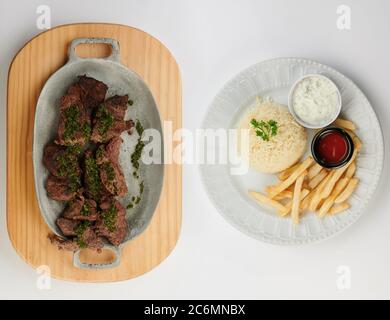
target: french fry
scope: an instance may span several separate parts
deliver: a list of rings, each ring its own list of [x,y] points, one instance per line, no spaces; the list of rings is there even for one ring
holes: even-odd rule
[[[351,121],[339,118],[335,120],[334,125],[341,127],[341,128],[353,131],[356,130],[356,125]]]
[[[324,185],[325,181],[331,173],[331,172],[328,171],[327,170],[323,171],[326,173],[325,177],[320,182],[317,186],[313,187],[313,188],[310,192],[303,200],[301,204],[301,210],[303,211],[308,209],[313,197],[318,191]]]
[[[343,192],[335,199],[335,203],[338,204],[339,204],[346,201],[352,194],[358,185],[359,179],[355,178],[351,178],[353,179],[350,179],[348,184]]]
[[[328,175],[328,171],[326,169],[322,169],[318,174],[309,181],[308,186],[311,189],[313,189],[318,186],[321,181]]]
[[[311,180],[316,176],[322,171],[323,167],[317,163],[315,163],[315,164],[311,166],[308,172],[308,174],[307,176],[309,180]]]
[[[348,202],[343,202],[339,204],[334,204],[329,211],[328,214],[333,215],[340,213],[350,208],[350,206]]]
[[[356,171],[356,162],[353,162],[348,168],[345,173],[345,177],[351,179],[354,175]]]
[[[249,191],[250,196],[255,199],[255,200],[261,204],[266,205],[270,207],[274,208],[279,211],[281,211],[285,209],[285,208],[282,204],[277,201],[273,199],[271,199],[265,195],[259,192],[251,191]]]
[[[330,196],[324,199],[324,203],[321,206],[318,212],[319,216],[320,217],[321,217],[325,216],[327,212],[328,212],[335,202],[335,200],[338,196],[345,188],[350,180],[347,178],[341,178],[336,184]]]
[[[269,194],[271,198],[275,197],[278,194],[286,189],[295,182],[298,177],[305,171],[306,171],[309,166],[313,163],[314,159],[310,156],[298,166],[298,168],[293,172],[291,174],[287,179],[281,182],[277,185],[271,188],[270,192]]]
[[[331,195],[327,198],[323,199],[323,203],[320,206],[318,212],[319,217],[324,217],[335,203],[335,200],[340,193],[344,190],[350,179],[346,178],[341,178],[336,184],[334,190],[333,190]]]
[[[281,200],[288,199],[292,199],[293,197],[293,192],[289,190],[285,190],[283,191],[274,197],[274,200],[280,201]]]
[[[283,217],[289,214],[292,208],[292,205],[293,203],[291,199],[288,203],[286,203],[283,209],[278,211],[279,215]],[[300,200],[300,201],[304,201],[310,192],[310,190],[306,189],[302,189]]]
[[[348,168],[354,161],[356,157],[357,153],[357,150],[355,149],[352,156],[351,160],[344,166],[338,169],[334,170],[334,173],[332,177],[327,183],[323,190],[322,197],[322,199],[329,197],[333,189],[337,182]]]
[[[331,180],[335,173],[334,169],[333,171],[330,171],[329,173],[323,181],[319,184],[311,197],[309,207],[308,205],[309,210],[315,212],[318,206],[319,206],[321,199],[322,201],[322,196],[323,190],[330,180]]]
[[[305,197],[304,198],[301,203],[300,208],[303,211],[307,210],[309,207],[310,202],[312,197],[314,193],[313,191],[310,191],[308,195]]]
[[[294,189],[294,193],[292,202],[292,206],[291,213],[292,219],[295,224],[299,224],[299,211],[300,207],[301,195],[302,187],[304,179],[307,174],[307,171],[305,171],[297,178]]]
[[[287,179],[291,174],[291,173],[297,169],[300,164],[301,163],[298,163],[289,168],[285,170],[278,174],[278,179],[282,181]]]

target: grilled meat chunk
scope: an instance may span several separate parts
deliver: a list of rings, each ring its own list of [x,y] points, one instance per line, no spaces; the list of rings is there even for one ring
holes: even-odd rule
[[[75,237],[72,239],[64,239],[53,234],[50,234],[48,237],[52,244],[56,245],[61,250],[72,251],[76,251],[80,249],[88,248],[93,249],[100,252],[104,245],[102,240],[96,234],[92,227],[90,226],[84,221],[78,224],[75,228]]]
[[[84,145],[88,140],[90,136],[91,132],[91,124],[90,117],[84,105],[80,103],[79,104],[75,104],[61,110],[60,113],[58,129],[57,133],[57,137],[55,141],[58,144],[67,146],[80,145]]]
[[[106,145],[100,145],[96,153],[96,162],[99,166],[100,178],[103,186],[107,193],[116,196],[123,197],[128,191],[123,172],[121,167],[119,163],[119,155],[120,147],[123,141],[121,137],[115,137]]]
[[[79,223],[80,222],[76,220],[72,220],[64,218],[58,218],[56,221],[57,226],[59,227],[64,236],[75,236],[76,234],[75,232],[75,228]]]
[[[73,147],[66,147],[52,143],[50,143],[45,147],[43,159],[44,164],[48,170],[51,174],[57,177],[65,177],[80,176],[81,172],[78,161],[79,148]]]
[[[93,127],[91,139],[93,141],[96,143],[103,143],[108,141],[115,137],[119,136],[123,131],[127,131],[134,127],[134,122],[131,120],[127,121],[123,120],[127,109],[128,97],[127,95],[121,96],[116,95],[108,99],[98,107],[95,117],[93,121]]]
[[[102,82],[90,77],[84,75],[78,77],[79,79],[78,83],[84,92],[84,98],[83,100],[88,110],[90,110],[96,107],[101,104],[104,100],[108,89],[107,85]]]
[[[46,189],[49,197],[54,200],[61,201],[68,201],[72,199],[76,196],[77,192],[80,187],[80,182],[78,178],[62,177],[57,177],[53,175],[49,175],[46,181]]]
[[[56,235],[52,234],[51,233],[48,237],[50,241],[52,244],[57,246],[59,250],[72,251],[76,251],[80,249],[78,244],[74,241],[72,240],[64,239]]]
[[[91,122],[90,115],[85,104],[85,93],[82,87],[77,83],[70,87],[65,95],[61,98],[60,105],[60,113],[57,133],[57,137],[55,141],[57,144],[69,146],[72,145],[84,145],[89,138],[91,133]]]
[[[79,195],[69,203],[63,213],[64,218],[76,220],[84,220],[93,221],[97,220],[98,214],[97,209],[97,205],[95,201],[91,199],[85,199],[83,195]]]
[[[117,246],[122,243],[127,233],[127,228],[128,226],[125,217],[125,210],[119,202],[113,198],[109,198],[100,203],[101,212],[98,219],[96,227],[96,231],[98,235],[106,237],[113,245]]]

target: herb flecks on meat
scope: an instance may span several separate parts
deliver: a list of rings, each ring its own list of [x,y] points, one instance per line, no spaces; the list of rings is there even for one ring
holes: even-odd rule
[[[96,230],[97,230],[97,234],[105,237],[114,245],[119,245],[125,238],[127,233],[128,225],[125,216],[126,212],[122,205],[118,201],[111,197],[107,199],[100,203],[100,207],[102,211],[98,220]]]
[[[128,107],[128,95],[120,96],[116,95],[108,99],[102,104],[99,107],[94,118],[92,131],[91,140],[96,143],[106,143],[110,140],[116,137],[119,137],[122,132],[130,130],[134,125],[133,121],[129,120],[124,120],[125,115]]]
[[[112,139],[107,144],[99,146],[96,152],[96,161],[99,166],[100,175],[100,179],[102,184],[103,190],[110,195],[115,196],[123,197],[128,191],[124,175],[122,169],[120,165],[119,160],[120,147],[123,141],[121,137],[116,137]]]
[[[80,213],[84,216],[88,216],[90,213],[90,208],[88,203],[85,203],[82,207]]]
[[[90,225],[91,224],[87,221],[82,221],[75,227],[74,231],[76,235],[76,241],[80,248],[85,248],[87,247],[87,243],[85,241],[83,237],[86,230]]]
[[[72,106],[68,108],[64,111],[65,121],[64,139],[67,140],[71,138],[78,129],[79,127],[79,121],[78,123],[80,113],[79,112],[79,107],[76,105],[72,105]]]
[[[78,176],[78,167],[79,169],[77,155],[70,150],[67,150],[67,151],[63,153],[58,155],[56,159],[58,161],[59,165],[58,175],[61,177],[65,177]]]
[[[106,174],[108,179],[108,181],[112,182],[115,178],[115,172],[113,167],[111,163],[107,162],[102,165],[102,167]]]
[[[118,211],[114,205],[112,203],[109,208],[101,213],[101,216],[103,220],[104,225],[110,232],[114,232],[115,230],[116,222],[117,224]]]
[[[101,185],[99,174],[99,167],[96,162],[96,160],[91,156],[89,156],[85,158],[85,177],[89,192],[90,192],[93,199],[98,201],[100,197]]]
[[[111,128],[114,123],[114,117],[107,109],[105,105],[106,104],[101,104],[96,115],[98,119],[98,125],[97,129],[100,135],[105,138],[107,135],[108,130]]]

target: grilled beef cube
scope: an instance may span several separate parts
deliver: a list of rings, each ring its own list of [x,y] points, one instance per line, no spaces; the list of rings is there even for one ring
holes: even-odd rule
[[[61,98],[59,122],[57,133],[57,137],[55,141],[57,144],[69,146],[76,145],[84,145],[89,139],[91,132],[91,124],[90,115],[84,103],[85,97],[84,91],[80,85],[76,84],[70,87],[65,95]]]
[[[104,100],[108,89],[107,85],[102,82],[90,77],[84,75],[79,77],[78,85],[83,89],[84,93],[84,100],[86,107],[90,110],[96,107],[101,104]]]
[[[79,246],[81,248],[85,248],[94,249],[100,252],[104,245],[102,240],[95,232],[92,227],[87,227],[85,231],[75,240]]]
[[[119,136],[123,131],[127,131],[134,127],[134,124],[132,120],[126,121],[124,119],[127,108],[128,99],[128,95],[120,96],[116,95],[108,99],[98,107],[95,117],[93,121],[93,128],[92,133],[91,140],[97,143],[103,143],[108,141],[115,137]]]
[[[80,151],[78,148],[70,147],[66,147],[51,143],[45,147],[44,153],[43,160],[45,166],[51,174],[57,177],[63,177],[80,176],[81,172],[78,161],[78,155]]]
[[[72,251],[76,251],[79,249],[80,249],[78,244],[75,241],[71,240],[64,239],[56,235],[52,234],[51,233],[48,237],[50,241],[52,244],[57,246],[59,250]]]
[[[63,111],[73,105],[84,104],[85,96],[85,92],[81,86],[77,83],[75,83],[68,88],[67,93],[63,96],[61,97],[60,104],[60,111]]]
[[[97,220],[98,215],[96,207],[97,207],[96,202],[91,199],[86,199],[81,195],[79,195],[69,203],[65,210],[63,214],[64,218],[76,220],[84,220],[93,221]]]
[[[75,236],[76,234],[74,230],[75,230],[75,228],[79,223],[80,222],[76,220],[72,220],[64,218],[58,218],[56,221],[57,226],[59,227],[64,236]]]
[[[123,197],[128,191],[124,175],[121,167],[119,163],[119,155],[120,147],[123,141],[121,137],[116,137],[111,140],[107,145],[100,145],[97,150],[96,155],[96,161],[99,166],[99,169],[101,181],[104,188],[109,194],[116,196]]]
[[[98,219],[96,227],[96,231],[98,235],[106,237],[113,245],[117,246],[122,243],[127,233],[127,228],[128,226],[125,217],[125,210],[119,202],[113,198],[109,198],[100,203],[101,211]]]
[[[80,187],[80,182],[77,177],[73,178],[67,177],[56,177],[50,174],[46,181],[46,189],[49,197],[54,200],[61,201],[68,201],[72,199],[76,196],[77,192]]]
[[[64,239],[53,234],[49,235],[48,237],[52,244],[57,245],[58,249],[62,250],[71,251],[76,251],[80,249],[88,248],[96,250],[98,252],[100,252],[104,245],[101,239],[97,235],[91,227],[82,223],[75,227],[76,236],[72,239]]]
[[[58,128],[58,135],[55,141],[58,144],[67,146],[80,145],[84,145],[88,140],[90,136],[91,132],[91,126],[90,117],[87,112],[86,108],[81,104],[76,104],[67,108],[60,112],[60,118]]]
[[[102,241],[97,235],[94,230],[94,228],[89,221],[82,221],[74,228],[76,237],[74,239],[80,248],[100,249],[104,246]]]

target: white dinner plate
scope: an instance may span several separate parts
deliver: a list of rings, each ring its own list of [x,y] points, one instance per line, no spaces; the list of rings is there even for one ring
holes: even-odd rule
[[[287,106],[288,93],[295,81],[306,74],[322,74],[333,80],[340,90],[342,99],[342,111],[341,116],[354,122],[358,128],[356,132],[363,143],[363,147],[357,158],[357,168],[356,175],[360,180],[359,185],[350,200],[351,208],[340,214],[318,218],[313,212],[303,215],[299,225],[294,225],[290,218],[281,218],[271,209],[261,206],[248,196],[248,189],[263,191],[267,185],[276,181],[276,176],[263,174],[250,170],[246,175],[231,175],[231,164],[204,164],[200,166],[201,175],[207,192],[211,200],[218,210],[226,220],[239,230],[248,235],[259,240],[274,244],[285,245],[294,245],[314,242],[326,239],[339,233],[355,222],[363,213],[377,186],[382,172],[384,156],[384,147],[382,131],[379,122],[371,105],[360,89],[349,79],[337,71],[325,65],[310,60],[295,58],[279,58],[256,64],[238,74],[223,87],[211,104],[202,125],[203,129],[232,129],[236,127],[238,120],[248,108],[254,105],[257,96],[268,97]],[[312,135],[309,131],[308,150],[310,145]]]

